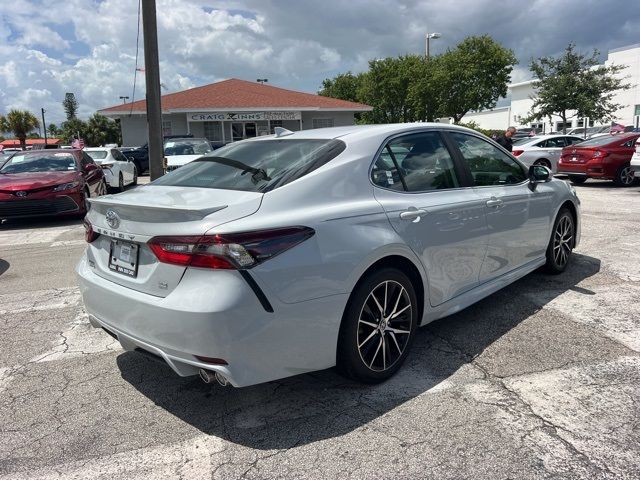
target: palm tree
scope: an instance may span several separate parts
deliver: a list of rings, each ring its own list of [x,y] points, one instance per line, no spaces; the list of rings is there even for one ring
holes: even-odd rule
[[[12,109],[5,117],[0,116],[0,131],[12,132],[16,138],[20,140],[21,149],[26,150],[26,139],[28,134],[33,130],[39,127],[39,121],[31,112]]]

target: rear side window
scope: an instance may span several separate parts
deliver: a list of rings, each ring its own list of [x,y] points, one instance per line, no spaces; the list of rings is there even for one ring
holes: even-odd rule
[[[451,137],[457,144],[468,166],[476,186],[500,185],[521,183],[527,179],[527,175],[524,169],[519,163],[496,147],[488,142],[474,136],[460,133],[450,133]]]
[[[372,172],[372,180],[375,185],[395,190],[405,190],[411,192],[422,192],[459,187],[459,182],[454,167],[453,161],[438,132],[425,132],[403,136],[393,139],[385,146],[375,163]]]
[[[270,191],[302,177],[332,160],[345,150],[346,146],[343,141],[332,139],[270,139],[266,140],[233,143],[212,152],[208,155],[187,164],[165,175],[150,184],[159,185],[210,188],[262,192]]]

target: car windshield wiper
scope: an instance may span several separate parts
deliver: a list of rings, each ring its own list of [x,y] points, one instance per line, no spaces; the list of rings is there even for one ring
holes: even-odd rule
[[[256,184],[261,181],[270,181],[271,179],[265,169],[252,167],[242,162],[222,157],[203,157],[197,161],[205,161],[222,164],[234,168],[241,170],[243,175],[250,172],[252,175],[252,182]]]

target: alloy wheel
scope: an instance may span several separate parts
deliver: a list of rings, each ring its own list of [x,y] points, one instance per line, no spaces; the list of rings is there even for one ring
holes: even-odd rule
[[[573,239],[573,223],[571,219],[567,214],[561,218],[556,227],[554,235],[553,254],[555,263],[560,267],[564,267],[567,263],[572,249]]]
[[[632,166],[625,166],[620,172],[619,176],[620,182],[623,185],[627,186],[632,184],[635,180],[634,172],[631,167]]]
[[[408,344],[410,338],[412,321],[414,313],[409,294],[401,284],[393,280],[387,280],[377,285],[368,295],[361,310],[358,322],[357,345],[361,360],[372,371],[382,372],[392,367],[401,357]]]

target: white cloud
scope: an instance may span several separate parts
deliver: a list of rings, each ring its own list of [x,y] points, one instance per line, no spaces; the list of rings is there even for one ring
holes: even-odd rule
[[[442,32],[442,38],[432,42],[432,53],[440,53],[469,35],[487,33],[516,52],[521,63],[514,72],[514,80],[525,80],[529,75],[527,65],[530,58],[558,53],[571,41],[576,41],[583,52],[597,46],[603,51],[635,42],[635,27],[640,19],[640,4],[630,4],[621,9],[615,0],[567,0],[563,2],[532,0],[515,7],[493,0],[465,0],[449,3],[432,0],[355,0],[345,1],[255,0],[157,0],[159,46],[163,92],[176,91],[232,77],[248,79],[269,78],[270,84],[298,90],[315,91],[325,78],[346,70],[359,71],[366,69],[369,59],[399,54],[424,52],[424,35],[427,30]],[[80,106],[80,115],[86,117],[101,108],[119,103],[119,95],[132,96],[137,24],[137,0],[13,0],[0,2],[0,114],[13,106],[38,111],[43,106],[47,111],[47,122],[65,119],[61,103],[66,92],[75,92]],[[144,74],[138,73],[136,99],[144,98]],[[138,65],[145,65],[141,37]]]

